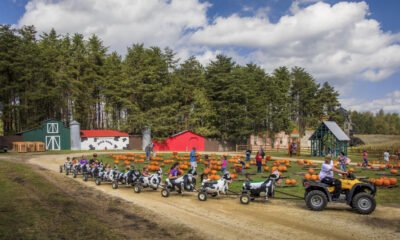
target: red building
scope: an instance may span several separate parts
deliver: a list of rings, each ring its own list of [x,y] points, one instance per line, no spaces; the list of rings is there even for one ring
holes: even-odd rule
[[[162,142],[154,142],[154,150],[157,151],[191,151],[193,147],[195,147],[197,152],[198,151],[204,151],[205,142],[205,138],[204,137],[187,130],[182,132],[181,132],[171,136],[166,141]]]

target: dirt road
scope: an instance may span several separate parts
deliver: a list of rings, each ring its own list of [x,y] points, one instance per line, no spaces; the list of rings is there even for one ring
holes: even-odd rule
[[[329,205],[324,212],[314,212],[306,209],[303,201],[288,201],[273,199],[266,203],[262,202],[253,202],[248,205],[241,205],[237,198],[210,199],[204,202],[198,201],[196,193],[185,193],[184,197],[173,194],[168,198],[162,198],[159,191],[143,192],[139,194],[135,194],[132,189],[122,186],[114,191],[108,183],[96,187],[93,181],[83,182],[79,175],[76,181],[145,208],[153,212],[155,218],[159,216],[175,224],[183,224],[207,239],[311,239],[359,239],[400,239],[400,208],[396,206],[383,206],[379,205],[374,213],[366,216],[355,213],[346,205]],[[34,156],[29,162],[50,170],[58,171],[66,156],[62,155],[44,155],[42,156]],[[62,175],[64,179],[72,177]]]

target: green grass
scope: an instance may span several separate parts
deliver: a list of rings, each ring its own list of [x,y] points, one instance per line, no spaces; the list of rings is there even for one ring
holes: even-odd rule
[[[288,168],[288,172],[283,173],[283,183],[280,184],[285,186],[284,181],[288,178],[297,180],[297,186],[293,187],[278,188],[279,191],[285,192],[302,197],[304,196],[304,190],[302,186],[302,182],[303,176],[294,175],[295,173],[302,172],[307,172],[307,170],[303,169],[303,165],[301,165],[296,162],[291,162],[291,167]],[[376,197],[377,203],[400,203],[400,187],[395,188],[387,188],[379,189]],[[265,179],[270,173],[264,172],[260,175],[256,173],[258,168],[254,165],[250,165],[250,169],[246,169],[245,172],[253,174],[251,177],[253,181],[260,181]],[[362,177],[379,178],[380,176],[375,175],[377,171],[364,170],[351,165],[356,170],[355,175]],[[239,175],[229,186],[230,190],[237,192],[241,192],[244,176]],[[99,158],[105,162],[113,163],[114,159],[108,155],[100,155]],[[164,173],[163,180],[167,178],[166,174],[173,163],[167,164],[162,168]],[[203,163],[198,163],[198,167],[197,172],[199,175],[203,172],[205,168]],[[149,163],[135,163],[134,165],[140,170]],[[233,171],[233,163],[228,163],[227,170],[232,173]],[[162,158],[167,159],[171,156],[171,153],[164,153]],[[270,170],[273,165],[273,161],[267,161],[267,165]],[[123,163],[120,159],[119,168],[120,170],[124,169]],[[276,192],[276,197],[288,197],[286,196]],[[386,170],[377,172],[381,173],[385,172],[389,174],[389,170]],[[305,159],[314,159],[323,160],[320,158],[312,158],[308,157]],[[196,187],[200,187],[199,180]],[[319,169],[322,164],[318,164]],[[319,173],[318,169],[314,172]],[[179,154],[178,156],[183,156],[183,154]],[[235,154],[231,154],[232,157]]]
[[[97,239],[100,235],[102,239],[114,239],[118,237],[99,221],[98,217],[85,210],[84,203],[77,202],[75,199],[62,192],[26,165],[7,161],[0,161],[0,239]]]

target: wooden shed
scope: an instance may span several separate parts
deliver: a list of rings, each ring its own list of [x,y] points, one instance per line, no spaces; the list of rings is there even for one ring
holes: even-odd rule
[[[197,152],[198,151],[204,151],[205,142],[205,138],[204,137],[190,131],[186,130],[186,131],[181,132],[171,136],[164,141],[160,142],[153,141],[154,143],[154,150],[157,151],[191,151],[193,147],[195,147]]]
[[[321,123],[321,124],[309,139],[311,142],[311,156],[324,156],[328,154],[335,158],[342,152],[343,152],[347,155],[348,144],[350,139],[336,123],[332,121],[325,121]]]

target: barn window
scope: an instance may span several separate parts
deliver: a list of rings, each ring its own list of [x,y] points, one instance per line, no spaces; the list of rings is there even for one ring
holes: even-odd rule
[[[57,133],[59,132],[58,129],[59,131],[58,127],[58,123],[47,123],[47,133],[51,133],[55,134],[53,133]]]
[[[259,137],[254,137],[254,145],[257,145],[257,138]]]
[[[284,143],[283,142],[283,139],[281,137],[280,139],[280,144]]]

